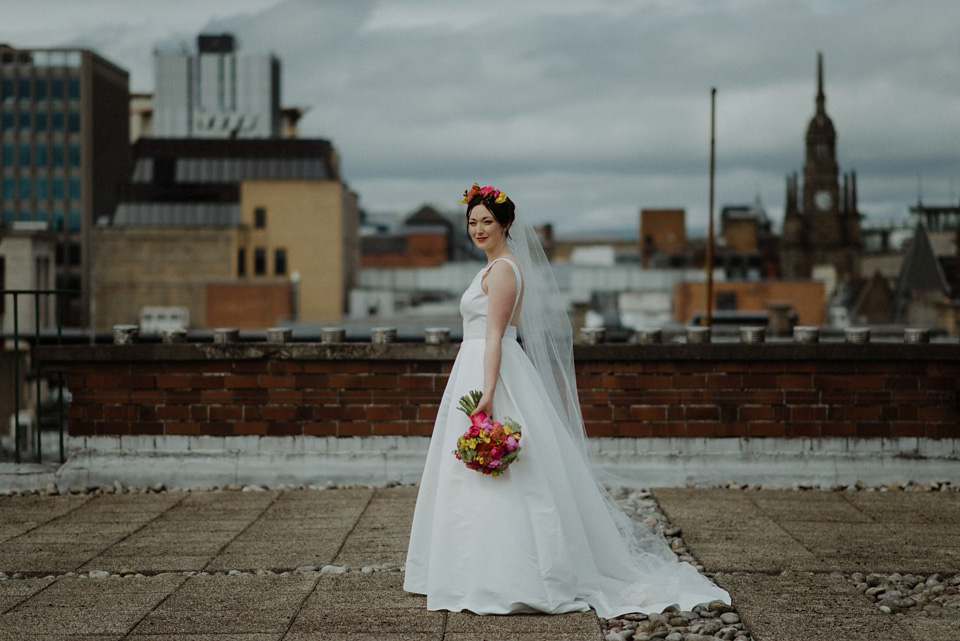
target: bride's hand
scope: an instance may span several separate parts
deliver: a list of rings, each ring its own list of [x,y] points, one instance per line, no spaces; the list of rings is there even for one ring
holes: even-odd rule
[[[492,395],[484,394],[481,398],[471,416],[478,414],[479,412],[483,412],[487,417],[492,417],[493,413],[492,404]]]

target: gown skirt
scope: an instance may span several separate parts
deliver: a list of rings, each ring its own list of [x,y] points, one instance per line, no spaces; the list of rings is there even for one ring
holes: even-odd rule
[[[665,562],[656,577],[641,570],[620,535],[589,466],[567,432],[556,409],[549,405],[541,378],[516,339],[516,327],[508,326],[502,341],[501,369],[494,398],[493,419],[512,418],[522,426],[520,457],[497,479],[469,469],[451,453],[470,424],[466,415],[457,409],[459,398],[472,390],[482,390],[485,338],[465,337],[451,371],[438,412],[416,504],[405,568],[404,590],[427,595],[427,610],[469,611],[480,614],[505,614],[521,612],[566,613],[594,608],[599,616],[609,618],[630,612],[660,612],[672,603],[686,609],[718,598],[729,603],[729,596],[686,563]]]

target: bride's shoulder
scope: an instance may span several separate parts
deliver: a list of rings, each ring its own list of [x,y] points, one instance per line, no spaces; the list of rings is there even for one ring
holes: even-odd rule
[[[515,257],[511,255],[500,257],[488,265],[484,271],[482,282],[485,292],[488,285],[491,281],[496,284],[505,284],[510,283],[513,287],[517,286],[520,269],[517,265]]]

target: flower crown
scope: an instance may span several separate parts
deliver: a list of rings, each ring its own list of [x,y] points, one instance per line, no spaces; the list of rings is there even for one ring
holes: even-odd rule
[[[483,201],[492,201],[498,204],[504,203],[507,199],[507,195],[503,192],[496,189],[492,186],[479,187],[478,183],[474,183],[472,187],[464,192],[464,197],[461,203],[468,204],[475,196],[480,195]]]

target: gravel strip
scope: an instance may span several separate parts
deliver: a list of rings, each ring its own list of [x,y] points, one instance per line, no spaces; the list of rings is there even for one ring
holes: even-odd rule
[[[896,573],[887,575],[854,573],[849,578],[852,583],[885,613],[901,616],[921,616],[955,618],[960,622],[960,574],[945,577],[939,574],[923,576]]]

